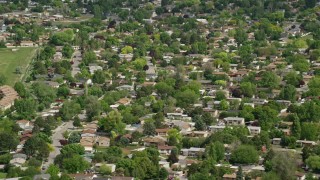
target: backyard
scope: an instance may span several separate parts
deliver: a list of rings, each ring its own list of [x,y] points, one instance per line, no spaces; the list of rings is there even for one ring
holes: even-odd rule
[[[15,82],[20,81],[23,76],[26,72],[28,66],[36,52],[36,48],[25,47],[23,48],[10,48],[0,49],[0,74],[6,75],[7,79],[7,84],[13,86]]]

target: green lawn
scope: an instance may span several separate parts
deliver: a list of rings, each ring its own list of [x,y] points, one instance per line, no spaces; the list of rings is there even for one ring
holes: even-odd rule
[[[15,82],[20,81],[27,69],[30,62],[35,54],[36,50],[36,48],[24,47],[22,48],[10,48],[0,49],[0,73],[5,75],[7,78],[7,84],[13,86]],[[21,74],[16,74],[16,70],[17,66],[21,70]],[[18,49],[16,52],[12,51],[12,49]]]
[[[0,179],[2,179],[6,178],[7,173],[1,173],[0,171]]]

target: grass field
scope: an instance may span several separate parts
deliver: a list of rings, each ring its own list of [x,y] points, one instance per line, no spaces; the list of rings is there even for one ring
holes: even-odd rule
[[[6,178],[7,173],[6,175],[6,173],[1,173],[0,171],[0,179],[2,179]]]
[[[19,81],[25,73],[30,62],[35,54],[36,50],[36,48],[24,47],[22,48],[10,48],[0,49],[0,73],[3,74],[7,77],[7,84],[13,86],[15,82]],[[16,68],[20,68],[21,74],[16,74]],[[13,53],[12,49],[19,49]]]

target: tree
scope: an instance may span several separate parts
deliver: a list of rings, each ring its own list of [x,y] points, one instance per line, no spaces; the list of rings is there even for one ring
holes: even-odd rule
[[[71,178],[68,174],[62,173],[61,178],[60,176],[60,180],[73,180],[73,178]]]
[[[217,141],[213,144],[215,150],[216,156],[216,158],[217,162],[218,162],[224,159],[225,157],[225,150],[224,146],[221,142]]]
[[[241,62],[245,63],[244,64],[244,65],[248,65],[253,61],[253,57],[252,56],[253,50],[251,45],[242,45],[239,49],[239,53],[238,53],[241,59]]]
[[[291,157],[293,156],[286,152],[279,152],[273,157],[272,162],[272,170],[282,179],[294,179],[294,175],[296,170],[296,166],[295,157]]]
[[[179,92],[176,94],[177,104],[180,107],[185,108],[190,105],[195,103],[198,98],[198,94],[197,94],[193,91],[189,89],[186,90],[181,92]]]
[[[236,174],[236,180],[243,180],[244,179],[243,174],[242,167],[241,164],[238,168],[238,170]]]
[[[319,131],[319,126],[318,128],[317,124],[313,123],[302,123],[301,130],[301,139],[311,140],[312,141],[316,141],[318,139]]]
[[[237,40],[238,45],[243,44],[246,40],[247,42],[248,36],[244,29],[240,28],[238,28],[236,29],[235,38],[236,42]]]
[[[83,56],[83,59],[82,60],[85,65],[89,65],[90,63],[94,63],[97,59],[96,54],[92,51],[86,51]]]
[[[105,83],[106,77],[105,73],[101,70],[96,70],[94,73],[93,78],[92,76],[92,81],[95,83],[101,84]]]
[[[54,177],[58,176],[59,172],[60,174],[60,170],[59,167],[53,164],[50,164],[46,171],[46,173],[50,174],[52,176],[50,177]]]
[[[306,9],[307,8],[314,8],[316,6],[317,0],[305,0]]]
[[[182,138],[181,134],[180,134],[179,130],[178,130],[174,128],[173,128],[168,131],[168,135],[169,145],[174,146],[176,146],[181,142]]]
[[[276,173],[272,172],[267,172],[269,173],[265,173],[262,177],[262,180],[271,180],[269,179],[276,180],[282,180],[280,178]]]
[[[7,82],[7,77],[5,75],[1,74],[0,75],[0,86],[5,85]]]
[[[73,124],[74,127],[82,127],[82,125],[79,117],[77,115],[74,119]]]
[[[160,82],[156,84],[155,87],[156,90],[159,95],[164,98],[164,97],[168,97],[167,96],[172,94],[174,92],[174,88],[166,83],[164,82]]]
[[[262,80],[261,78],[260,84],[261,86],[274,89],[275,87],[276,89],[279,85],[279,77],[274,73],[270,71],[265,71],[261,76]]]
[[[64,86],[60,86],[57,91],[57,96],[67,98],[68,97],[70,93],[70,89],[65,85]]]
[[[105,164],[101,165],[98,172],[102,175],[104,176],[105,175],[110,175],[111,173],[111,168]]]
[[[320,171],[320,156],[311,156],[307,159],[306,160],[306,164],[314,171]]]
[[[299,59],[294,62],[293,63],[293,69],[297,71],[303,72],[307,72],[309,70],[310,66],[309,62],[305,59]]]
[[[48,157],[49,153],[49,147],[46,141],[41,138],[37,136],[34,136],[30,138],[25,142],[23,149],[26,155],[30,157],[36,157],[40,159],[44,159],[44,158]]]
[[[206,112],[204,114],[203,112],[202,118],[203,122],[208,126],[212,124],[215,120],[215,119],[210,113]]]
[[[296,137],[298,139],[300,139],[301,133],[301,129],[300,120],[298,116],[296,115],[298,114],[291,114],[290,113],[289,118],[293,123],[292,128],[292,135]]]
[[[255,40],[260,41],[264,41],[266,39],[266,35],[264,31],[263,30],[259,30],[254,33],[255,39]]]
[[[152,136],[156,134],[155,127],[154,123],[153,122],[149,120],[150,121],[146,121],[143,125],[143,133],[148,136]]]
[[[12,134],[14,133],[0,132],[0,151],[3,152],[10,152],[11,150],[15,150],[18,144],[19,144],[19,140],[17,139],[16,135]]]
[[[100,19],[98,20],[102,19],[102,11],[99,5],[94,5],[93,8],[93,12],[95,20],[96,19]]]
[[[160,168],[159,173],[159,178],[163,180],[167,179],[168,175],[169,175],[168,171],[164,168],[162,168],[164,167]]]
[[[240,88],[242,93],[245,97],[251,97],[255,94],[256,88],[256,86],[250,82],[243,82],[240,84]]]
[[[56,94],[55,89],[51,88],[53,87],[47,86],[47,85],[43,83],[38,82],[33,84],[32,83],[32,88],[33,92],[36,96],[39,103],[45,105],[43,106],[49,107],[50,103],[53,102],[56,97]]]
[[[81,138],[81,137],[80,133],[76,132],[72,132],[69,137],[68,139],[68,143],[70,144],[75,143],[79,143]]]
[[[126,54],[133,53],[133,48],[130,46],[126,46],[122,48],[121,51],[122,54]]]
[[[67,121],[71,119],[72,119],[72,117],[81,112],[81,108],[80,104],[76,103],[78,102],[72,101],[65,101],[61,108],[59,110],[59,114],[62,118],[63,120]]]
[[[296,143],[297,139],[295,137],[291,136],[283,136],[281,139],[281,145],[284,147],[294,148],[296,147]]]
[[[73,30],[69,29],[71,30],[60,31],[62,32],[57,32],[51,36],[50,41],[50,43],[54,45],[61,46],[67,43],[71,43],[71,42],[74,38],[74,34]]]
[[[279,95],[279,97],[280,99],[289,100],[292,102],[295,102],[296,100],[296,88],[292,85],[288,84],[290,85],[286,85],[281,91]]]
[[[27,92],[27,91],[23,83],[21,82],[16,82],[14,86],[15,91],[19,94],[20,97],[24,98],[28,95]]]
[[[206,147],[206,151],[205,154],[206,152],[206,156],[208,160],[208,161],[213,162],[217,162],[217,155],[215,147],[213,143],[212,143]]]
[[[35,112],[37,105],[35,101],[31,98],[27,98],[25,99],[16,99],[14,105],[15,109],[19,116],[23,119],[28,119],[32,118],[35,114]]]
[[[88,168],[90,167],[88,162],[81,156],[76,154],[76,155],[71,156],[73,157],[65,158],[63,159],[62,168],[66,170],[69,173],[78,173],[82,172]]]
[[[230,160],[232,163],[247,164],[252,164],[257,162],[259,158],[257,150],[252,146],[246,145],[240,145],[239,147],[232,152]]]
[[[164,117],[163,112],[159,112],[152,117],[154,119],[154,123],[156,127],[156,128],[160,128],[164,125],[162,124],[164,121]]]
[[[136,70],[140,71],[144,70],[144,67],[147,67],[147,61],[145,59],[141,58],[136,58],[138,59],[135,59],[132,63]]]
[[[229,108],[229,104],[227,100],[222,100],[221,102],[220,100],[219,109],[222,110],[228,110]]]
[[[178,150],[175,148],[174,147],[171,151],[171,152],[168,158],[168,163],[169,161],[171,166],[173,164],[177,162],[178,162],[179,158],[178,160]]]
[[[2,39],[0,42],[0,48],[6,48],[6,45],[4,44],[6,44]]]
[[[85,106],[86,114],[89,120],[91,120],[93,117],[98,116],[100,115],[101,111],[101,105],[97,97],[95,96],[87,96],[85,100]]]
[[[116,111],[112,111],[108,113],[106,117],[101,119],[99,122],[100,128],[101,126],[104,130],[105,131],[110,134],[114,133],[118,134],[122,134],[124,133],[125,125],[122,121],[123,118],[120,112]]]
[[[65,146],[63,146],[63,148],[61,150],[61,154],[66,155],[74,155],[72,154],[82,155],[86,152],[85,151],[84,147],[79,144],[69,144]]]
[[[226,97],[226,96],[224,91],[217,91],[215,96],[215,100],[220,101],[227,98]]]
[[[63,46],[62,52],[63,56],[67,58],[71,58],[73,54],[74,50],[71,45],[67,44]]]

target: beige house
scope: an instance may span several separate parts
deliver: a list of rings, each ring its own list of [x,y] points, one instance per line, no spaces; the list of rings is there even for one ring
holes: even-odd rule
[[[81,144],[84,148],[86,152],[93,152],[93,147],[95,143],[95,138],[93,137],[83,137],[80,141],[80,146]]]
[[[14,105],[14,100],[19,98],[18,93],[11,87],[7,85],[5,85],[0,87],[0,109],[3,110],[9,109],[10,107]]]
[[[226,117],[228,118],[224,118],[225,124],[227,125],[234,126],[238,126],[245,125],[245,119],[240,117]]]
[[[103,137],[99,136],[97,139],[96,144],[101,147],[109,147],[110,145],[110,139],[107,137]]]
[[[247,126],[247,127],[249,131],[250,135],[256,135],[260,134],[261,130],[261,127],[253,126]]]
[[[33,41],[22,41],[20,44],[20,46],[25,47],[34,47],[35,45]]]

